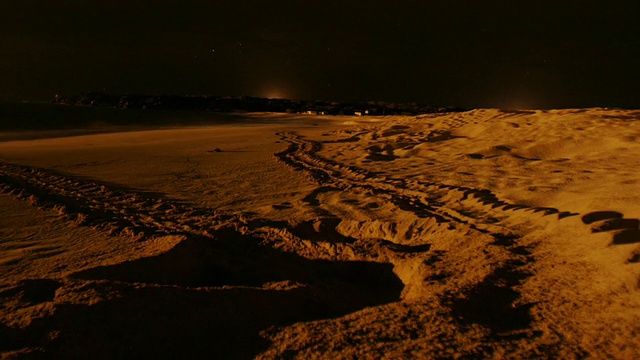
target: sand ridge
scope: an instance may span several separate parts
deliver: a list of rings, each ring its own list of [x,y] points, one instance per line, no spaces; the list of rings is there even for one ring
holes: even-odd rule
[[[268,137],[253,132],[254,146],[276,150],[264,157],[240,152],[213,152],[206,134],[184,146],[168,133],[150,143],[141,132],[138,157],[155,165],[146,169],[150,178],[163,179],[169,166],[189,166],[189,177],[176,179],[172,186],[189,188],[182,191],[160,183],[134,181],[136,188],[122,184],[127,178],[113,171],[113,163],[99,162],[93,167],[64,167],[65,171],[51,170],[56,161],[35,167],[38,152],[28,143],[3,148],[5,161],[0,164],[2,203],[21,200],[57,219],[46,221],[89,231],[94,247],[84,264],[37,278],[21,276],[22,267],[5,265],[14,275],[0,289],[3,301],[1,333],[8,339],[0,347],[8,357],[60,356],[81,358],[91,349],[99,349],[99,357],[190,356],[222,355],[233,358],[470,357],[557,358],[607,357],[628,358],[640,354],[636,340],[640,330],[640,236],[636,165],[640,132],[637,112],[602,109],[538,111],[504,111],[488,109],[462,113],[368,119],[315,120],[317,125],[272,126]],[[263,170],[251,169],[252,179],[243,179],[243,168],[235,164],[237,184],[248,180],[258,207],[239,201],[232,210],[220,211],[215,205],[230,203],[204,192],[213,174],[228,174],[212,165],[230,158],[247,168],[250,155]],[[197,165],[162,165],[149,154],[171,146],[186,159],[197,159]],[[73,258],[63,245],[53,259]],[[118,166],[136,171],[133,160],[123,159]],[[104,239],[113,239],[115,248],[99,250]],[[248,190],[230,181],[228,192]],[[60,139],[47,141],[65,151]],[[96,150],[88,159],[108,150]]]

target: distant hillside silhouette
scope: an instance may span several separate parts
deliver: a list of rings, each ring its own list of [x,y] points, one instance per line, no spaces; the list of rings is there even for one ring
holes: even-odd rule
[[[259,98],[246,96],[239,97],[219,96],[186,96],[164,95],[126,94],[110,94],[102,92],[88,92],[90,93],[67,97],[56,97],[54,102],[60,104],[90,106],[105,106],[123,109],[186,111],[224,112],[237,111],[260,112],[303,113],[329,115],[414,115],[439,112],[453,112],[467,110],[457,107],[448,107],[418,104],[414,103],[406,104],[386,102],[368,102],[364,103],[352,102],[336,102]]]

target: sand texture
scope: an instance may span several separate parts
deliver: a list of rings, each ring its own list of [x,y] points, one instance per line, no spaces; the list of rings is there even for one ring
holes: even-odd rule
[[[6,359],[220,358],[228,359],[483,358],[640,358],[640,111],[597,109],[534,111],[503,111],[486,109],[460,113],[383,117],[336,117],[264,114],[243,114],[243,123],[72,136],[1,142],[0,153],[0,351]]]

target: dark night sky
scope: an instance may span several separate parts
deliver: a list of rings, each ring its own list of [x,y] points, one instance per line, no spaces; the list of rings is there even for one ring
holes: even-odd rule
[[[632,1],[492,1],[488,0],[442,1],[330,1],[302,0],[220,1],[23,0],[0,3],[0,100],[49,100],[56,94],[68,95],[103,89],[113,92],[175,94],[247,95],[306,99],[414,102],[475,107],[640,107],[640,25]]]

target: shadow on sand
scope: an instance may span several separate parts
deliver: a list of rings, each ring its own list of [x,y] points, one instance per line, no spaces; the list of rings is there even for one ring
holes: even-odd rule
[[[76,273],[70,277],[84,284],[79,294],[104,294],[107,299],[92,305],[57,304],[54,315],[34,322],[25,332],[13,334],[17,344],[23,346],[42,346],[46,357],[65,358],[252,358],[269,344],[259,333],[274,326],[282,326],[296,322],[338,317],[368,307],[398,301],[404,284],[393,274],[391,264],[360,262],[335,262],[323,260],[312,260],[259,245],[259,240],[229,229],[215,234],[216,240],[204,237],[187,238],[165,254],[110,266],[101,266]]]

